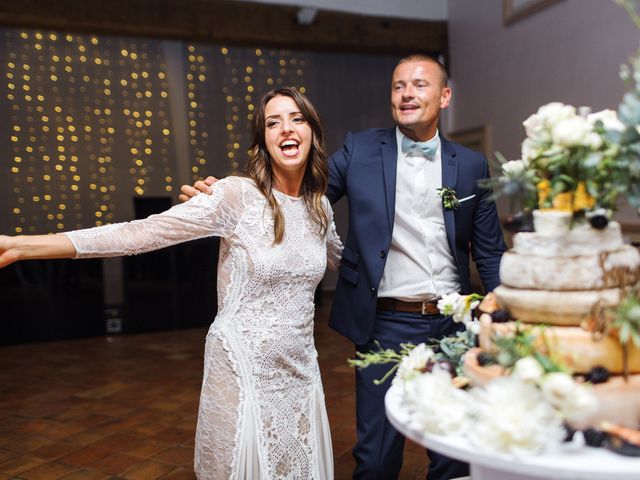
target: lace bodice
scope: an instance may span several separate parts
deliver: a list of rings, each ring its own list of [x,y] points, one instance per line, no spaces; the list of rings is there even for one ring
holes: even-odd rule
[[[275,192],[285,218],[285,234],[282,243],[274,245],[272,212],[251,179],[230,177],[215,183],[212,195],[199,194],[189,201],[147,219],[68,233],[79,258],[142,253],[189,240],[213,235],[222,237],[218,269],[218,313],[207,338],[204,374],[195,450],[195,470],[200,479],[236,478],[321,479],[332,478],[331,445],[313,335],[314,292],[328,265],[337,268],[342,247],[336,234],[330,204],[324,199],[330,222],[327,232],[321,236],[302,199]]]

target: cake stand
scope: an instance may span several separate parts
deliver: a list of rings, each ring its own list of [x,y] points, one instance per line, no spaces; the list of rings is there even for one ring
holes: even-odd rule
[[[408,413],[401,403],[401,392],[397,386],[392,386],[386,394],[385,401],[387,416],[394,427],[408,438],[427,448],[456,459],[470,463],[471,480],[640,480],[640,458],[627,457],[615,454],[604,449],[570,444],[557,453],[534,456],[515,457],[511,455],[486,452],[472,445],[464,438],[452,436],[448,437],[423,433],[410,428]]]

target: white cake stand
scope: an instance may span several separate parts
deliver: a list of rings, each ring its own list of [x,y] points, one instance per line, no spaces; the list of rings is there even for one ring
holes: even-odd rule
[[[484,452],[460,437],[447,437],[423,433],[409,428],[408,413],[402,406],[400,392],[396,386],[392,386],[386,394],[385,401],[387,416],[394,427],[408,438],[421,445],[445,455],[469,463],[472,480],[640,480],[640,459],[618,455],[601,448],[579,447],[571,445],[557,453],[537,456],[515,457],[510,455]]]

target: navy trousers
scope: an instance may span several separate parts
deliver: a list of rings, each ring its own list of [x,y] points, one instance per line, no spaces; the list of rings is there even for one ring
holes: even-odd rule
[[[374,365],[367,368],[356,370],[356,396],[357,442],[353,450],[353,455],[357,464],[354,474],[354,480],[396,480],[402,467],[404,441],[404,436],[395,430],[386,417],[384,405],[384,396],[391,384],[391,378],[381,385],[374,385],[373,380],[382,378],[392,365]],[[429,339],[438,339],[464,329],[464,325],[454,323],[451,318],[440,315],[423,316],[418,314],[382,311],[376,313],[376,321],[373,335],[369,343],[356,346],[357,351],[366,352],[377,350],[376,340],[384,348],[400,349],[400,343],[412,343],[416,345]],[[429,450],[430,465],[427,480],[444,480],[469,475],[469,465]]]

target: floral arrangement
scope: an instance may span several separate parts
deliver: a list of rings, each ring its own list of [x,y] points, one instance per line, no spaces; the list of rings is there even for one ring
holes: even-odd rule
[[[358,358],[349,361],[352,366],[363,368],[373,364],[395,364],[378,383],[384,382],[396,371],[393,383],[402,393],[402,401],[409,414],[410,427],[424,433],[463,436],[473,444],[486,450],[517,455],[540,453],[558,448],[567,435],[564,424],[578,422],[592,414],[598,404],[588,384],[576,382],[569,371],[549,354],[544,354],[533,347],[534,334],[530,330],[519,329],[514,336],[495,338],[500,351],[487,362],[498,363],[512,374],[498,378],[482,386],[465,389],[469,380],[462,378],[461,368],[464,354],[475,346],[480,323],[471,316],[482,297],[476,294],[464,296],[453,294],[443,297],[437,304],[442,315],[452,315],[453,320],[466,325],[465,331],[439,341],[417,345],[405,344],[399,353],[389,349],[380,349],[376,352],[358,353]]]
[[[441,368],[446,368],[452,373],[461,373],[463,356],[467,351],[475,346],[476,337],[479,332],[479,322],[472,317],[472,312],[484,297],[478,294],[464,295],[454,293],[449,295],[445,295],[438,301],[437,306],[442,315],[451,315],[455,323],[464,323],[466,327],[465,331],[459,332],[454,336],[446,337],[438,341],[434,341],[416,346],[412,344],[401,344],[400,352],[380,347],[376,352],[356,352],[356,359],[351,359],[347,362],[353,367],[362,368],[377,364],[395,364],[382,378],[375,381],[376,385],[383,383],[398,370],[397,377],[403,378],[407,371],[419,370],[434,362],[439,363]],[[402,367],[403,360],[409,362]]]
[[[630,86],[617,111],[608,110],[592,113],[588,107],[577,108],[558,102],[546,104],[523,122],[527,136],[522,144],[521,159],[508,161],[500,155],[501,175],[483,182],[484,186],[494,190],[494,198],[505,196],[510,198],[512,214],[526,215],[535,209],[551,209],[576,213],[577,218],[586,213],[587,218],[598,217],[610,217],[617,206],[619,198],[623,197],[633,208],[640,209],[640,50],[628,65],[621,67],[621,78]],[[629,0],[616,0],[625,7],[636,24],[640,29],[640,17],[636,14],[633,2]],[[530,230],[528,222],[518,222],[514,225],[506,224],[514,230]],[[595,221],[597,227],[607,223],[600,218]]]
[[[579,423],[595,411],[598,403],[588,384],[576,382],[570,373],[559,371],[548,372],[536,358],[529,356],[519,359],[512,368],[511,375],[499,377],[482,386],[464,390],[457,387],[449,372],[435,365],[428,374],[428,364],[435,355],[422,344],[411,351],[400,363],[394,383],[401,388],[403,402],[409,413],[410,427],[424,433],[463,436],[472,444],[489,451],[519,455],[530,455],[556,450],[567,437],[566,423]]]

